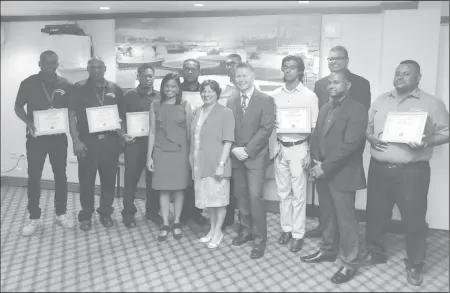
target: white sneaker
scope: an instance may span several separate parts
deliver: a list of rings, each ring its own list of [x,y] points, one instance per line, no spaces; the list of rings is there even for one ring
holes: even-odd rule
[[[24,227],[21,232],[22,236],[28,236],[34,234],[37,230],[41,223],[40,219],[30,219]]]
[[[74,227],[74,223],[72,219],[66,214],[55,217],[57,218],[56,219],[56,222],[62,226],[63,228],[70,229]]]

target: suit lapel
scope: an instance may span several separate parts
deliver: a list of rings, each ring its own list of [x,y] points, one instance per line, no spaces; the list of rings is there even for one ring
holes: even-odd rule
[[[236,122],[240,124],[238,125],[242,125],[243,121],[243,111],[241,107],[241,100],[240,95],[237,95],[234,102],[235,112],[237,117]]]
[[[325,136],[326,136],[330,129],[331,129],[337,118],[341,116],[346,114],[348,107],[347,103],[349,102],[350,97],[347,96],[342,102],[341,104],[336,111],[337,111],[330,122],[327,129],[326,128]]]

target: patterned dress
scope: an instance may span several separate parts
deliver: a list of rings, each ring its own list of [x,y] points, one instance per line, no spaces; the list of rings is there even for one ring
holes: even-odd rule
[[[206,114],[203,109],[198,112],[200,116],[197,123],[194,135],[195,145],[193,161],[195,196],[195,204],[197,208],[202,209],[210,207],[223,207],[229,205],[230,183],[230,178],[224,178],[219,181],[212,177],[202,177],[200,176],[198,167],[199,161],[200,134],[202,126],[208,116],[210,111],[209,110]]]

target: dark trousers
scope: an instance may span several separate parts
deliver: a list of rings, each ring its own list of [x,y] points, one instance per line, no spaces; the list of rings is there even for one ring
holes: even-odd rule
[[[125,152],[125,193],[123,199],[123,204],[122,217],[135,216],[137,209],[134,203],[136,188],[143,169],[146,174],[146,215],[158,216],[159,208],[159,192],[153,189],[152,188],[152,174],[146,167],[148,147],[148,141],[147,137],[137,137],[133,143],[126,145]]]
[[[266,211],[265,206],[265,202],[263,198],[263,188],[266,174],[266,170],[259,170],[247,169],[242,163],[242,166],[238,168],[233,168],[234,194],[237,200],[237,205],[239,210],[240,220],[240,233],[251,233],[254,240],[254,245],[265,245],[267,238]]]
[[[326,180],[316,180],[316,184],[319,197],[320,213],[321,223],[323,228],[321,250],[337,254],[339,253],[344,265],[348,267],[356,267],[360,248],[359,233],[360,226],[356,219],[355,208],[354,203],[355,191],[339,191],[334,188]]]
[[[369,166],[368,177],[367,202],[366,209],[367,214],[366,243],[368,251],[374,253],[385,255],[384,242],[384,237],[388,223],[391,217],[394,204],[397,204],[401,215],[402,222],[405,228],[406,248],[408,260],[410,264],[420,264],[425,261],[426,247],[426,238],[428,226],[426,222],[427,202],[427,197],[430,180],[430,167],[428,162],[421,162],[406,164],[402,166],[393,167],[377,161],[372,158]]]
[[[29,135],[27,137],[26,146],[28,166],[28,210],[30,214],[30,219],[39,219],[41,215],[41,210],[39,206],[41,191],[40,183],[43,169],[47,155],[48,154],[50,163],[54,174],[55,190],[54,204],[57,216],[65,214],[67,205],[67,179],[66,175],[67,157],[67,149],[68,145],[67,136],[65,134],[61,135],[40,136],[35,138]]]
[[[183,206],[183,209],[180,218],[181,222],[185,222],[189,219],[197,219],[201,217],[202,209],[198,209],[195,205],[195,190],[193,181],[191,181],[191,182],[185,190]]]
[[[78,221],[90,221],[95,207],[95,196],[94,198],[96,174],[98,170],[100,178],[101,191],[100,198],[100,204],[97,210],[101,218],[110,217],[113,211],[113,205],[115,190],[116,175],[120,148],[117,134],[112,132],[107,134],[99,135],[91,134],[82,140],[86,146],[87,149],[85,158],[78,157],[78,172],[80,187],[80,201],[82,210],[79,212]]]
[[[237,200],[234,194],[234,182],[232,176],[230,179],[230,196],[229,203],[226,208],[226,213],[225,217],[224,224],[228,224],[230,225],[234,223],[235,215],[235,211],[237,203]]]

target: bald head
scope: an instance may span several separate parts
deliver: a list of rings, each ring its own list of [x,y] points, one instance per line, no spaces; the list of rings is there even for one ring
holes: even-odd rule
[[[87,69],[90,79],[94,81],[100,81],[104,79],[104,75],[106,71],[106,67],[104,62],[101,58],[97,57],[92,57],[94,58],[89,59]]]
[[[58,57],[56,53],[52,51],[48,50],[43,52],[40,55],[40,59],[38,64],[41,69],[42,74],[50,76],[54,76],[59,65]]]

